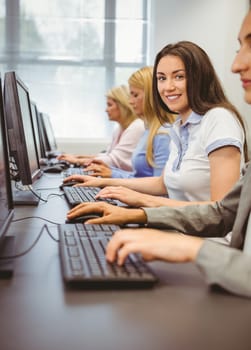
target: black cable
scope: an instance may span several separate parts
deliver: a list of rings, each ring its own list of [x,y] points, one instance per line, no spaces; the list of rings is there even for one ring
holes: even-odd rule
[[[59,225],[59,223],[54,222],[48,219],[42,218],[44,217],[36,216],[29,216],[25,217],[17,219],[13,219],[12,222],[16,222],[25,220],[30,219],[39,219],[50,223],[55,225]]]
[[[43,198],[36,193],[31,187],[32,186],[28,186],[29,190],[40,200],[46,203],[48,202],[49,198],[50,197],[54,196],[63,197],[64,195],[64,193],[60,194],[56,193],[50,193],[45,200],[44,198]]]
[[[34,194],[34,196],[35,196],[40,200],[46,203],[48,202],[48,199],[45,199],[40,196],[33,190],[31,186],[28,186],[28,187],[32,194]]]
[[[10,256],[6,256],[2,257],[0,255],[0,260],[2,260],[15,259],[23,256],[30,252],[35,246],[38,242],[42,235],[45,229],[47,233],[54,241],[59,242],[59,240],[54,238],[52,234],[50,232],[47,225],[43,225],[37,237],[30,247],[28,248],[24,251],[14,255]]]

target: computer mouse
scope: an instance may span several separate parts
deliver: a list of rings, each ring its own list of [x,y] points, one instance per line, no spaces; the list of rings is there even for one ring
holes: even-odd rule
[[[67,223],[83,223],[88,220],[98,218],[102,215],[96,214],[85,214],[87,215],[83,215],[70,219],[68,219],[64,222]]]
[[[48,165],[48,159],[46,158],[40,158],[39,160],[39,164],[43,166],[46,165]]]
[[[70,181],[68,181],[63,183],[59,186],[61,190],[62,189],[65,187],[70,187],[74,185],[80,183],[78,181],[72,180]]]
[[[43,171],[43,172],[48,173],[61,173],[64,169],[65,168],[60,165],[58,163],[57,165],[49,166],[44,168]]]
[[[67,161],[63,160],[59,160],[58,164],[62,166],[62,168],[63,166],[65,170],[66,169],[70,167],[70,163]]]

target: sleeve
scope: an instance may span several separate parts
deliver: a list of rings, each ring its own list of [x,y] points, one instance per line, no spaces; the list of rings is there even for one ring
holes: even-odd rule
[[[238,147],[241,153],[243,149],[244,137],[244,132],[237,118],[227,109],[218,107],[210,110],[203,118],[203,126],[202,141],[204,144],[204,148],[208,154],[213,151],[221,147],[226,146],[233,146]]]
[[[107,165],[112,166],[126,170],[131,172],[132,168],[131,159],[132,153],[144,131],[145,130],[143,120],[136,120],[129,125],[127,129],[123,131],[118,142],[107,152],[104,154],[99,154],[95,159],[100,159],[106,163]]]
[[[169,157],[170,149],[169,151],[170,138],[169,134],[165,132],[160,132],[154,137],[153,146],[153,158],[155,165],[153,169],[153,175],[151,176],[159,176],[161,175],[167,161]]]
[[[134,176],[134,172],[126,171],[122,169],[114,168],[116,167],[111,167],[112,174],[111,177],[114,178],[133,178]]]
[[[223,237],[232,230],[238,208],[240,195],[244,177],[242,177],[228,194],[226,195],[222,201],[212,204],[190,205],[182,207],[168,207],[168,206],[153,208],[141,208],[144,210],[147,217],[147,226],[156,227],[162,229],[174,230],[191,235],[206,237]]]
[[[204,276],[208,284],[220,286],[228,291],[242,296],[251,297],[251,256],[237,249],[208,240],[205,240],[199,252],[196,260],[196,264]]]

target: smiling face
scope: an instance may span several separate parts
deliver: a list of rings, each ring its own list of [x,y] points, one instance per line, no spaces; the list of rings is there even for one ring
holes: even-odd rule
[[[158,91],[161,98],[164,103],[171,111],[176,112],[180,114],[183,122],[185,121],[192,111],[190,107],[188,102],[187,89],[187,82],[185,68],[184,64],[180,58],[176,56],[172,55],[167,55],[161,58],[157,66],[156,74]]]
[[[242,25],[240,30],[239,37],[240,48],[236,56],[232,65],[232,73],[240,73],[240,78],[242,82],[242,86],[245,92],[244,98],[247,103],[251,104],[251,10],[245,18]]]
[[[143,115],[143,110],[144,96],[144,92],[143,90],[132,85],[129,85],[130,95],[129,102],[133,109],[135,113],[138,117],[142,117]]]

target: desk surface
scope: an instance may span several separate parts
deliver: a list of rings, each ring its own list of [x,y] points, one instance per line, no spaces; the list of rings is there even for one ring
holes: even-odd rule
[[[242,350],[251,349],[251,304],[250,300],[218,292],[212,292],[206,285],[198,269],[192,264],[170,264],[159,262],[150,263],[160,279],[159,284],[151,290],[117,291],[83,291],[67,290],[62,282],[57,244],[45,233],[29,254],[15,260],[15,270],[13,278],[9,280],[0,280],[0,350],[122,350],[126,349],[139,350],[143,349],[156,350],[185,350],[228,349]],[[58,223],[64,223],[66,213],[69,209],[63,197],[51,196],[47,203],[40,202],[39,207],[16,207],[14,219],[30,216],[40,216]],[[22,251],[33,242],[45,221],[33,218],[11,224],[9,232],[16,236],[16,251]],[[44,199],[50,193],[60,193],[57,188],[61,180],[59,176],[49,175],[40,181],[40,188],[48,188],[40,192]],[[51,233],[57,234],[56,226],[48,223]]]

